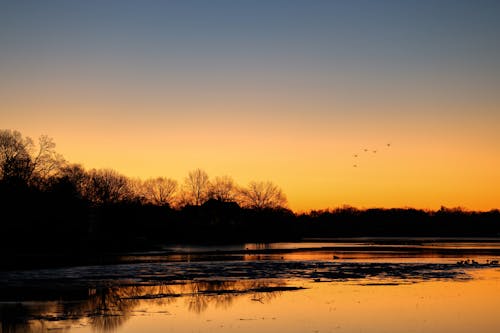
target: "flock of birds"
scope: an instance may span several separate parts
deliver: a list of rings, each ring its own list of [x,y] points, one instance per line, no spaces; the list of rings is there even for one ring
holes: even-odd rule
[[[486,260],[486,262],[485,264],[481,264],[475,260],[474,260],[466,259],[468,260],[463,260],[457,261],[457,265],[462,266],[495,266],[499,264],[499,260]]]
[[[379,149],[372,149],[364,148],[363,151],[364,153],[368,153],[377,154],[378,150]],[[360,156],[360,154],[358,153],[356,153],[352,156],[356,159],[358,159]],[[386,148],[390,148],[391,147],[391,143],[387,143],[385,146]],[[356,168],[358,167],[358,163],[355,162],[353,165],[354,168]]]

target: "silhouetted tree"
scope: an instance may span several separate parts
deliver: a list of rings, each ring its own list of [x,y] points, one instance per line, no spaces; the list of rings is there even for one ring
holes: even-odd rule
[[[159,178],[149,179],[143,182],[143,194],[147,202],[155,205],[162,206],[172,206],[175,196],[177,189],[177,181],[168,178],[158,177]]]
[[[500,235],[500,212],[496,210],[489,212],[471,212],[459,207],[428,211],[412,209],[390,209],[374,208],[361,210],[348,206],[331,210],[315,211],[297,216],[285,208],[287,201],[281,189],[271,182],[253,182],[241,190],[229,176],[217,177],[211,182],[205,171],[199,169],[189,172],[180,191],[177,191],[177,181],[167,178],[141,180],[128,178],[111,169],[85,170],[81,165],[65,163],[55,151],[55,143],[46,136],[41,136],[37,143],[15,131],[0,129],[0,233],[3,237],[0,248],[14,251],[68,251],[68,256],[80,252],[138,248],[166,241],[232,242],[289,240],[304,237],[413,236],[481,236],[496,237]],[[170,207],[175,203],[179,203],[178,210]]]
[[[93,202],[99,204],[103,204],[116,203],[122,201],[129,200],[131,197],[131,192],[128,179],[126,177],[111,169],[102,169],[96,170],[94,169],[89,172],[89,180],[85,187],[85,195]]]
[[[32,157],[33,161],[32,170],[33,168],[33,173],[42,178],[46,178],[51,175],[58,171],[62,164],[63,160],[62,156],[55,151],[56,146],[52,139],[45,135],[40,136],[38,141],[38,145],[33,152]]]
[[[200,169],[197,169],[190,172],[184,181],[184,186],[183,193],[181,193],[180,200],[183,204],[194,205],[199,206],[205,202],[208,198],[209,186],[210,186],[208,174],[204,171]]]
[[[209,190],[209,195],[208,195],[210,199],[214,199],[223,202],[231,202],[236,201],[238,193],[237,187],[232,178],[228,176],[223,176],[221,177],[217,177],[210,183]]]
[[[17,131],[7,130],[0,130],[0,180],[6,183],[32,185],[48,177],[57,171],[63,160],[61,156],[55,152],[55,144],[52,139],[44,135],[40,136],[38,141],[38,145],[35,145],[32,139],[28,137],[23,137],[21,133]]]
[[[33,143],[30,138],[23,138],[20,132],[8,130],[0,130],[0,179],[5,182],[22,182],[26,183],[30,174],[30,167],[31,159],[29,153],[29,148]]]
[[[264,182],[259,182],[251,181],[248,187],[240,190],[240,198],[242,206],[256,209],[273,208],[277,208],[286,206],[287,202],[286,197],[283,193],[281,189],[270,181]]]
[[[77,164],[67,164],[61,167],[57,178],[57,183],[61,185],[66,185],[67,189],[73,192],[74,196],[81,198],[88,198],[88,189],[90,182],[90,176],[81,165]]]

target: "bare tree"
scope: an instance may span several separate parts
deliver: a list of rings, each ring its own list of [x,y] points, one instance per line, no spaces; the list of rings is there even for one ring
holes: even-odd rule
[[[164,206],[168,205],[171,206],[175,197],[175,194],[177,190],[177,181],[168,178],[158,177],[159,178],[149,179],[143,182],[143,194],[145,197],[146,201],[157,205]]]
[[[135,200],[144,204],[149,202],[145,193],[145,189],[144,182],[142,179],[138,178],[127,178],[128,182],[128,185],[130,193],[130,197],[134,200]]]
[[[184,181],[184,192],[180,196],[185,198],[188,204],[196,205],[198,206],[205,202],[208,197],[209,183],[209,179],[208,174],[204,171],[200,169],[197,169],[190,172]]]
[[[6,182],[20,182],[27,183],[31,174],[31,157],[29,153],[30,150],[33,145],[33,141],[29,138],[23,138],[20,132],[8,130],[0,130],[0,179]]]
[[[242,206],[256,209],[273,208],[285,207],[287,203],[287,200],[281,189],[270,181],[264,182],[254,182],[250,182],[247,188],[240,190],[240,198]]]
[[[62,164],[63,158],[55,150],[55,144],[52,139],[44,135],[40,136],[37,147],[31,138],[22,136],[21,132],[9,130],[0,130],[0,180],[11,182],[21,182],[25,184],[31,184],[38,180],[44,179],[56,172]]]
[[[33,164],[33,173],[42,178],[45,178],[51,175],[55,172],[59,170],[62,165],[64,161],[61,155],[56,153],[55,149],[56,145],[53,141],[53,139],[45,135],[39,137],[38,143],[38,147],[34,149],[32,154]]]
[[[100,204],[105,203],[115,203],[127,200],[131,198],[131,194],[132,192],[130,188],[128,179],[126,177],[111,169],[102,169],[96,170],[94,169],[89,172],[89,180],[85,188],[86,195],[92,202]]]
[[[238,192],[237,187],[232,178],[228,176],[223,176],[221,177],[217,177],[210,183],[209,190],[209,198],[224,202],[228,202],[235,201],[237,197]]]
[[[176,208],[180,208],[184,207],[188,205],[193,205],[193,200],[191,195],[186,189],[184,184],[183,186],[178,192],[176,196],[175,203]]]

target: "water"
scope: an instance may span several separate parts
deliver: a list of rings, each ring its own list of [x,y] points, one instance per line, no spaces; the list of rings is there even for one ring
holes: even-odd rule
[[[496,332],[500,331],[500,321],[497,314],[500,306],[500,267],[496,262],[500,257],[500,243],[469,240],[459,242],[422,240],[358,241],[352,242],[249,244],[222,247],[184,246],[166,246],[164,251],[123,256],[116,265],[103,265],[36,270],[0,271],[0,308],[1,332],[300,332]]]

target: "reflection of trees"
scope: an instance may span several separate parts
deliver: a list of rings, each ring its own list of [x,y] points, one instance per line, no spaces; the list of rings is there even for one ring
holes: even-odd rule
[[[59,298],[61,301],[41,302],[35,306],[29,303],[5,304],[0,306],[0,316],[2,332],[15,333],[45,331],[49,329],[65,330],[77,325],[89,323],[95,331],[101,332],[114,331],[130,318],[134,309],[144,302],[148,305],[165,306],[177,301],[180,296],[186,296],[186,305],[188,310],[197,313],[203,313],[210,305],[220,308],[229,308],[233,303],[236,297],[250,296],[252,300],[264,303],[280,294],[280,289],[286,285],[285,281],[277,280],[241,280],[237,281],[195,281],[184,284],[172,285],[140,286],[122,286],[88,289],[88,297],[83,300],[74,300],[76,294],[80,299],[82,290],[68,290],[57,295],[47,293],[47,299]]]
[[[188,295],[187,304],[189,310],[198,313],[204,312],[211,304],[219,308],[229,308],[233,303],[236,297],[244,295],[251,295],[251,299],[262,302],[267,302],[281,293],[275,289],[287,285],[283,280],[239,280],[237,281],[195,281],[184,286],[185,291]]]
[[[64,322],[53,320],[49,321],[42,319],[49,314],[55,314],[58,309],[58,302],[45,302],[43,303],[30,303],[26,304],[18,303],[8,303],[0,305],[0,319],[1,327],[0,332],[7,333],[25,333],[46,332],[49,330],[56,330],[59,332],[65,332],[69,330],[71,324],[75,324],[76,322],[70,319]],[[57,317],[53,315],[52,319]]]
[[[93,289],[89,290],[89,297],[88,301],[84,303],[82,308],[78,309],[78,313],[87,313],[93,328],[98,331],[110,331],[115,330],[127,320],[130,316],[130,312],[137,304],[138,300],[125,299],[124,297],[136,292],[135,287],[127,288],[114,287],[103,290]]]
[[[252,283],[252,288],[250,288],[252,291],[252,300],[260,301],[262,303],[268,302],[280,295],[282,293],[278,289],[286,286],[286,284],[283,280],[273,281],[273,283],[270,283],[263,280],[253,280]],[[276,289],[269,289],[274,288]]]
[[[235,291],[235,281],[195,281],[184,286],[190,296],[187,300],[188,309],[196,313],[204,312],[208,307],[211,302],[216,305],[214,306],[226,308],[230,306],[235,295],[231,293]]]
[[[62,300],[57,302],[42,302],[37,306],[21,303],[4,305],[0,306],[0,317],[2,324],[2,332],[10,332],[14,333],[44,331],[48,329],[61,329],[69,324],[76,325],[86,318],[93,329],[99,332],[114,331],[130,318],[132,310],[139,305],[141,297],[152,295],[168,295],[173,294],[169,286],[134,286],[88,289],[88,297],[84,300],[74,301],[72,295],[81,294],[81,290],[67,290],[56,296]],[[164,298],[166,299],[154,300],[158,305],[167,304],[175,299]],[[56,297],[52,294],[46,294],[48,300]],[[61,322],[66,325],[61,326]]]
[[[115,330],[130,318],[132,310],[137,307],[142,299],[149,299],[157,305],[167,304],[172,302],[176,299],[169,296],[174,295],[169,285],[160,285],[158,286],[128,286],[93,289],[89,289],[89,296],[87,300],[81,303],[74,304],[70,303],[63,303],[64,307],[64,316],[71,317],[88,317],[91,325],[95,330],[103,332]],[[160,296],[163,298],[154,299]]]

